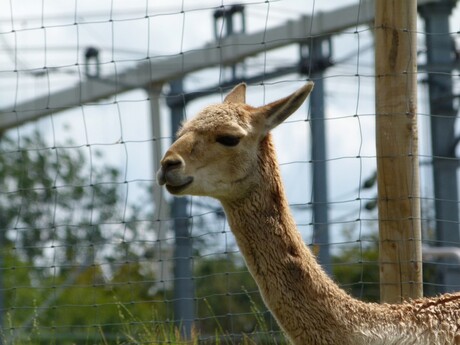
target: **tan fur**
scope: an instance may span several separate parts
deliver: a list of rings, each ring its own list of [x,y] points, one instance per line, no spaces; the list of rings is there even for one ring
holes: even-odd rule
[[[437,298],[423,299],[397,305],[364,303],[349,296],[326,275],[302,239],[297,229],[286,198],[271,137],[269,132],[299,107],[308,95],[313,85],[309,83],[289,97],[256,109],[245,104],[245,85],[241,84],[234,89],[222,104],[207,107],[179,131],[177,140],[168,151],[162,161],[162,167],[158,173],[158,182],[175,195],[204,195],[217,198],[222,204],[239,247],[267,305],[283,329],[294,344],[339,344],[343,345],[370,344],[460,344],[460,294],[448,294]],[[237,145],[229,147],[215,141],[222,135],[236,136],[241,139]]]

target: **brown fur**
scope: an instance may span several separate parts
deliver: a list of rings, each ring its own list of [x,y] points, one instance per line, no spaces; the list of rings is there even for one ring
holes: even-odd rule
[[[294,344],[342,344],[460,344],[460,294],[453,294],[396,305],[364,303],[349,296],[326,275],[302,239],[297,229],[286,198],[271,137],[268,131],[277,125],[298,108],[313,87],[307,85],[292,95],[260,108],[252,108],[243,103],[245,86],[237,86],[222,105],[208,107],[194,119],[185,124],[179,133],[180,137],[163,158],[157,180],[175,194],[209,195],[220,200],[227,215],[230,226],[249,269],[258,285],[265,302],[281,326]],[[216,133],[242,136],[239,144],[234,147],[225,147],[216,142]]]

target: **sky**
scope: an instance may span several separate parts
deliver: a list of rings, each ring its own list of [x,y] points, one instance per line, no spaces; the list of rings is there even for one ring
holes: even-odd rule
[[[87,47],[96,47],[100,50],[101,76],[105,77],[133,66],[146,58],[163,59],[196,49],[214,40],[213,11],[235,2],[211,0],[132,1],[110,0],[105,1],[13,0],[0,3],[0,109],[72,86],[84,79],[84,52]],[[363,234],[376,229],[376,214],[363,211],[362,207],[366,200],[374,198],[377,190],[365,190],[360,187],[375,171],[374,79],[372,41],[372,30],[366,25],[333,36],[332,57],[336,64],[325,73],[327,143],[331,238],[338,246],[345,240],[342,234],[344,228],[354,228],[352,240],[358,240]],[[20,140],[21,134],[37,128],[47,137],[50,146],[71,139],[76,146],[90,145],[103,152],[106,159],[98,164],[115,164],[124,172],[124,177],[132,186],[129,198],[136,199],[140,190],[154,179],[154,163],[148,94],[140,88],[98,103],[54,114],[10,132]],[[273,132],[288,196],[305,241],[311,242],[312,217],[308,204],[312,201],[309,109],[307,104]],[[314,15],[359,2],[355,0],[344,1],[285,0],[261,1],[239,1],[245,5],[246,31],[250,33],[264,30],[298,18],[303,15]],[[306,76],[291,74],[267,82],[263,85],[249,85],[247,103],[258,106],[290,94],[306,80]],[[248,58],[244,68],[249,73],[294,64],[298,61],[299,49],[296,45]],[[191,74],[184,80],[185,90],[190,91],[214,84],[229,75],[229,70],[214,67]],[[419,116],[420,154],[430,156],[428,117]],[[224,95],[218,94],[191,102],[186,109],[186,117],[190,118],[207,104],[220,102]],[[163,97],[161,104],[162,127],[164,151],[171,140],[168,110]],[[432,198],[431,175],[426,167],[421,170],[422,195]],[[419,86],[419,113],[428,113],[426,88]],[[460,14],[456,7],[451,22],[451,32],[459,32]],[[191,211],[202,214],[201,207]],[[423,45],[423,35],[419,35],[419,41]]]

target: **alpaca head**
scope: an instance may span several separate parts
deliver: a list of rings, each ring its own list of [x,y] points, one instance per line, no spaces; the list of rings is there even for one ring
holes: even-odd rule
[[[245,103],[246,84],[239,84],[229,93],[222,104],[208,106],[194,118],[184,124],[177,134],[177,139],[168,150],[161,161],[161,167],[156,175],[160,185],[165,185],[170,194],[179,195],[191,195],[210,196],[221,200],[241,197],[257,184],[257,167],[259,163],[259,152],[261,143],[272,129],[282,122],[296,110],[302,104],[313,88],[313,83],[309,82],[290,96],[284,98],[261,107],[254,108]]]

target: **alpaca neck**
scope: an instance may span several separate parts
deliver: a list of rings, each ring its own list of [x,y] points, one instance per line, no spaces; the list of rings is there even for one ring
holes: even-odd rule
[[[294,331],[301,329],[311,330],[310,336],[315,337],[314,331],[324,332],[318,324],[318,320],[328,320],[328,322],[342,322],[343,315],[336,314],[341,304],[345,306],[351,298],[334,283],[321,268],[310,251],[304,243],[292,217],[282,184],[280,174],[269,136],[262,144],[259,161],[261,163],[257,172],[260,184],[254,187],[249,194],[240,200],[222,201],[230,226],[249,269],[259,287],[265,302],[281,325],[291,338],[295,338]],[[308,343],[309,339],[296,339],[296,341]]]

